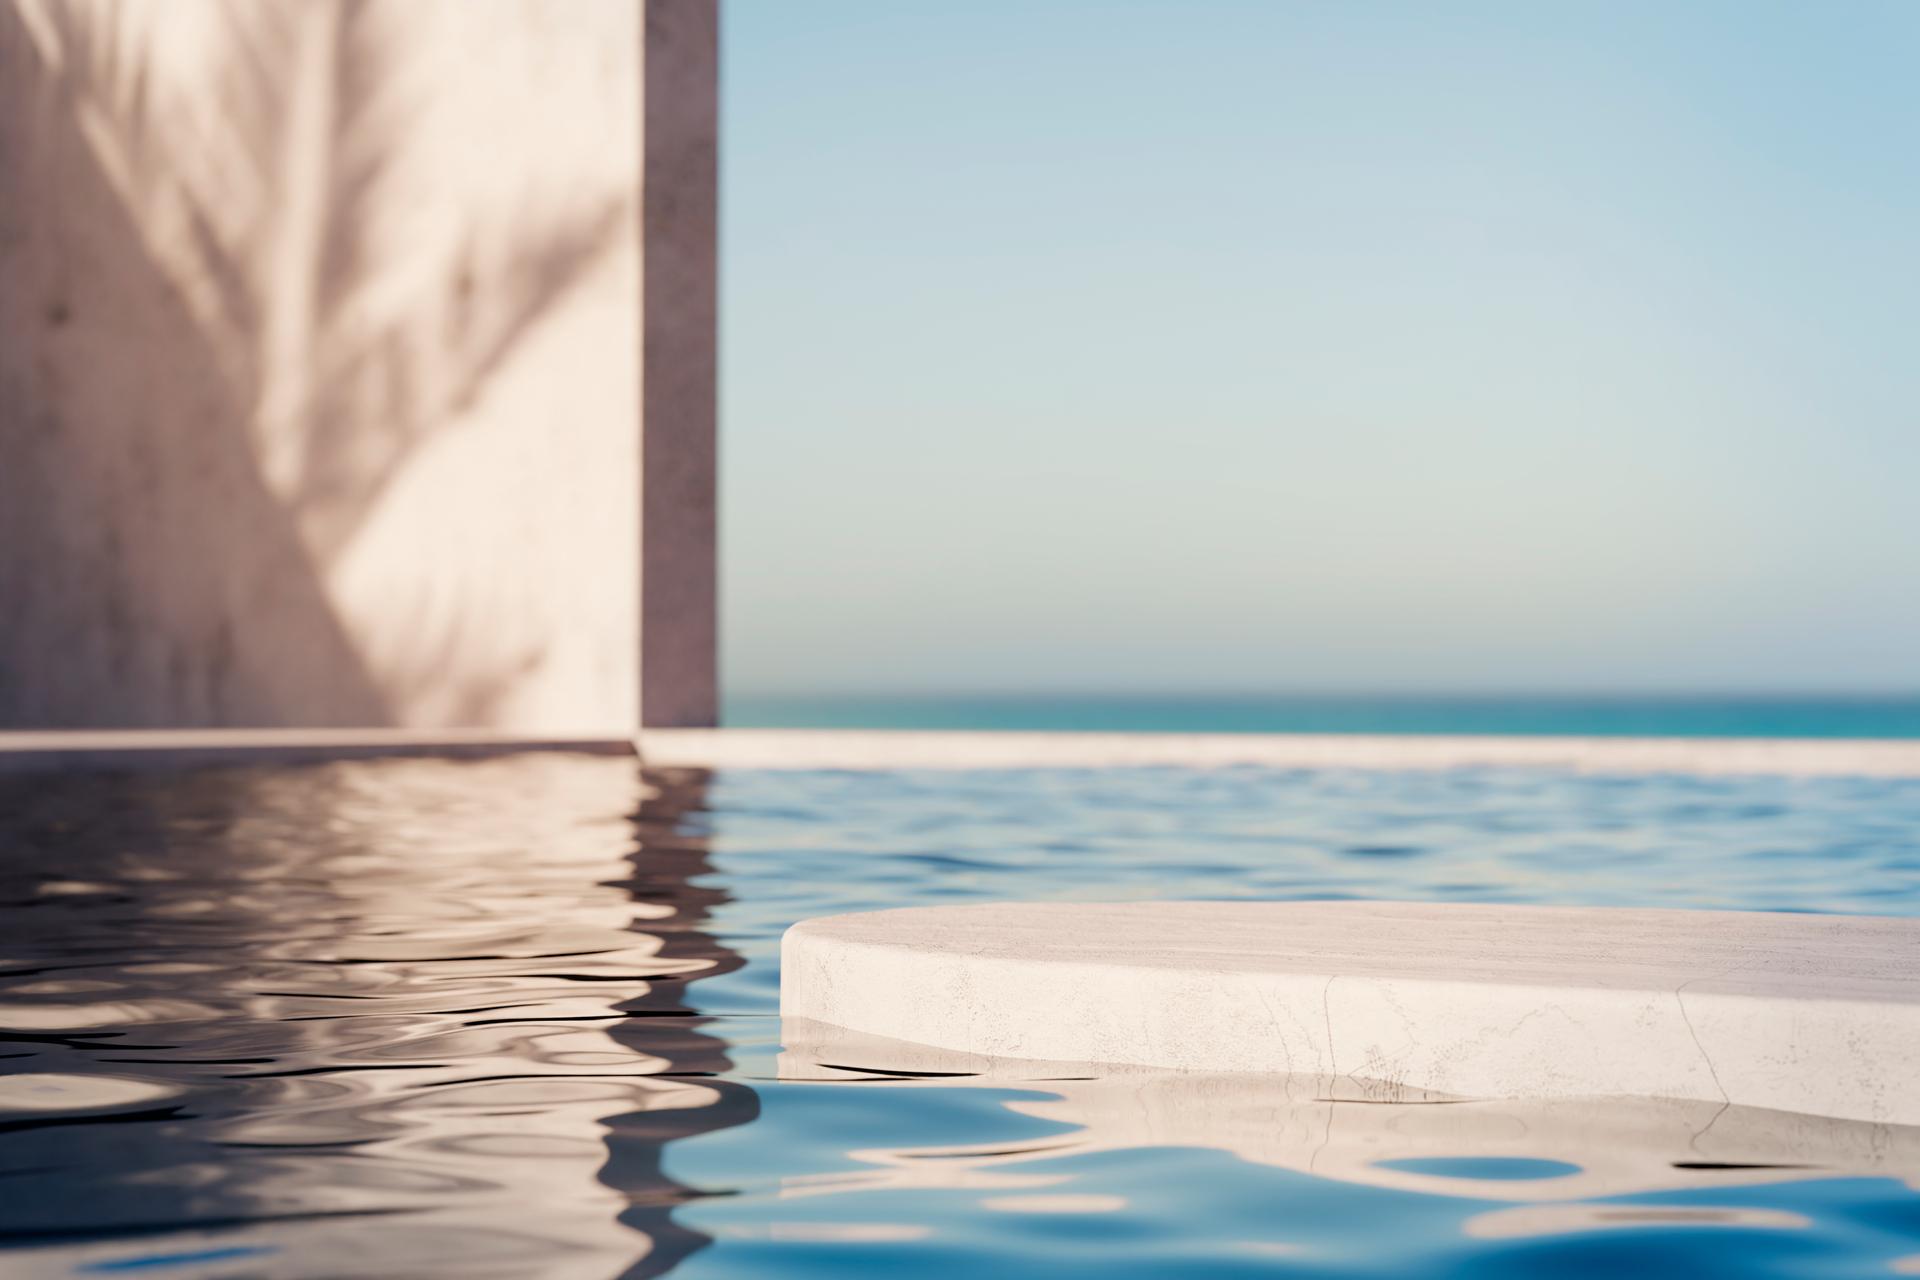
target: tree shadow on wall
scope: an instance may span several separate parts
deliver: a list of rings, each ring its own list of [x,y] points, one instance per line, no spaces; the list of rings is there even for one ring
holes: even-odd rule
[[[0,697],[0,724],[53,727],[392,723],[416,689],[380,682],[340,618],[328,574],[420,450],[461,423],[541,323],[620,246],[633,210],[630,191],[523,200],[499,218],[464,210],[421,262],[397,253],[393,232],[408,126],[423,104],[396,61],[395,6],[356,0],[207,0],[197,8],[202,111],[182,111],[156,70],[156,44],[178,40],[187,9],[101,0],[0,0],[0,302]],[[448,682],[441,699],[478,724],[541,655],[485,650],[482,619],[458,612],[435,628],[399,626],[421,650],[389,665],[410,682]]]

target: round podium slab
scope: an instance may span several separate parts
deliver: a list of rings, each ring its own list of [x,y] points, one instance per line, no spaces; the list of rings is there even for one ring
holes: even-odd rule
[[[905,909],[820,918],[796,924],[783,939],[782,1015],[987,1058],[1104,1063],[1199,1071],[1284,1073],[1337,1080],[1353,1098],[1536,1098],[1628,1096],[1703,1100],[1892,1124],[1920,1124],[1920,920],[1791,914],[1357,902],[1160,902],[1103,904],[986,904]]]

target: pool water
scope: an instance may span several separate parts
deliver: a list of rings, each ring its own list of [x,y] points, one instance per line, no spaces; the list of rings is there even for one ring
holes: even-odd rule
[[[955,1074],[879,1047],[856,1063],[781,1048],[777,940],[792,920],[830,912],[977,899],[1384,897],[1920,914],[1920,780],[1581,776],[1513,768],[1415,772],[1136,769],[889,773],[643,771],[619,758],[541,754],[482,761],[371,760],[304,767],[0,778],[0,1275],[13,1276],[1222,1276],[1881,1276],[1920,1272],[1920,1139],[1914,1132],[1684,1103],[1382,1105],[1335,1101],[1256,1080],[1021,1067]]]

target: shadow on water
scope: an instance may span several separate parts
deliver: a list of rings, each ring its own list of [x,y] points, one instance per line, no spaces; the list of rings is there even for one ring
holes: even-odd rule
[[[714,1075],[730,1068],[724,1044],[697,1010],[692,985],[743,963],[704,929],[726,892],[705,885],[704,776],[690,772],[645,780],[631,760],[546,755],[477,762],[379,761],[290,769],[0,778],[0,1244],[10,1276],[222,1261],[282,1274],[661,1275],[708,1241],[673,1218],[695,1193],[662,1171],[665,1144],[755,1118],[755,1092]]]

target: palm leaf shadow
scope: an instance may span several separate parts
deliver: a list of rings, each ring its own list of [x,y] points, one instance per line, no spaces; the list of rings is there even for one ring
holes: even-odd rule
[[[327,176],[310,240],[313,313],[299,357],[310,391],[297,407],[301,462],[283,487],[289,504],[307,523],[323,562],[352,537],[414,452],[476,405],[532,332],[623,242],[634,207],[628,192],[523,204],[501,228],[471,223],[435,284],[369,334],[351,324],[353,309],[389,269],[377,242],[388,177],[402,158],[409,103],[394,86],[394,47],[380,6],[367,0],[312,0],[306,5],[224,0],[219,10],[224,38],[213,97],[221,104],[223,133],[213,140],[181,130],[155,100],[150,62],[128,33],[138,30],[125,0],[55,3],[43,10],[61,45],[67,90],[102,126],[126,195],[149,220],[171,201],[196,274],[206,285],[203,317],[242,403],[262,404],[278,371],[266,347],[266,321],[278,286],[269,264],[280,221],[301,216],[287,158],[290,147],[307,147],[302,163]],[[318,128],[301,119],[297,88],[305,74],[326,81],[324,119]],[[221,207],[231,198],[262,209],[264,218],[240,227]],[[217,176],[205,178],[207,150],[230,159]]]
[[[181,282],[237,405],[252,415],[234,438],[250,440],[263,481],[278,497],[322,571],[335,564],[424,446],[468,420],[537,329],[630,237],[636,206],[631,191],[530,194],[504,216],[471,213],[431,276],[396,303],[374,306],[395,264],[381,237],[418,99],[398,66],[392,7],[363,0],[218,0],[218,50],[207,85],[217,116],[187,119],[164,96],[140,23],[165,20],[127,0],[51,0],[35,10],[60,47],[58,79],[157,259]],[[456,692],[463,715],[476,716],[537,664],[537,653],[496,660],[496,672],[459,671]],[[397,666],[409,682],[432,670],[456,680],[445,633]],[[455,618],[455,640],[472,624]]]

